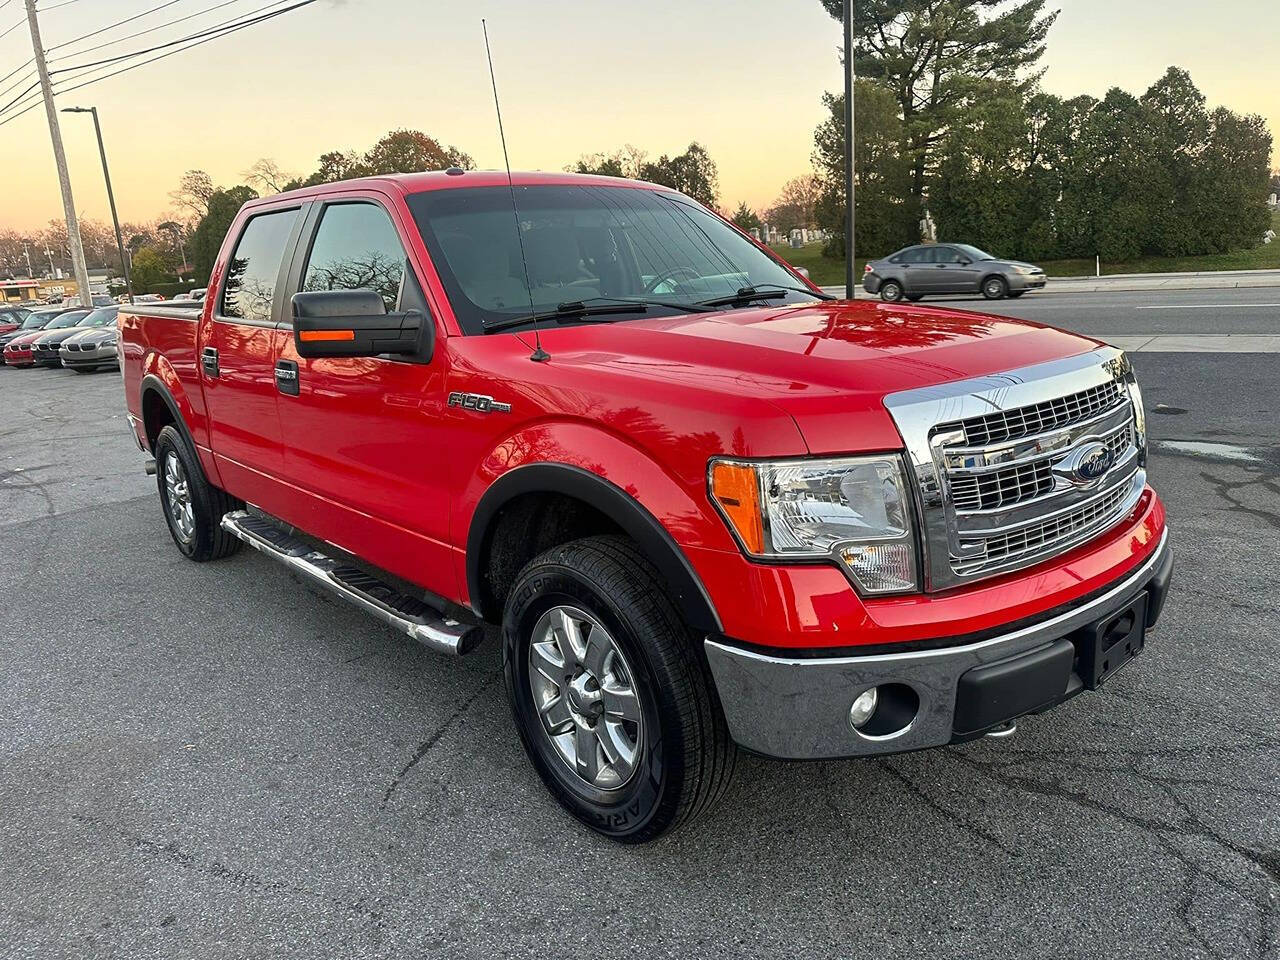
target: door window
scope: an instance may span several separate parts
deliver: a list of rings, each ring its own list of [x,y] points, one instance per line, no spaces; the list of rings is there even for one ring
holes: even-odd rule
[[[309,291],[372,289],[380,294],[388,311],[396,311],[400,298],[406,263],[406,255],[390,217],[383,208],[373,203],[359,203],[332,204],[324,210],[308,259],[302,289]]]
[[[962,258],[960,254],[956,249],[949,247],[935,247],[933,250],[933,262],[943,264],[957,264],[961,262]]]
[[[259,215],[248,221],[233,252],[223,287],[221,315],[228,318],[255,323],[271,322],[276,284],[284,252],[298,214],[296,208]]]
[[[900,262],[909,265],[917,265],[929,262],[929,249],[922,247],[906,249],[900,256]]]

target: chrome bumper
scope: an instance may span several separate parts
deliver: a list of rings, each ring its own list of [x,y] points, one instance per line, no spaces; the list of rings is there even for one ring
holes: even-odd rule
[[[963,646],[903,653],[821,659],[794,659],[771,656],[707,639],[704,646],[731,733],[737,744],[761,754],[786,759],[818,759],[894,753],[944,745],[958,738],[954,728],[959,680],[969,669],[1031,652],[1123,609],[1159,576],[1166,587],[1172,560],[1166,529],[1154,554],[1138,569],[1098,597],[1054,617],[1004,635]],[[885,684],[900,684],[910,688],[920,700],[914,719],[898,732],[884,737],[869,737],[852,728],[848,716],[851,704],[862,691]],[[1160,613],[1158,602],[1148,622]]]

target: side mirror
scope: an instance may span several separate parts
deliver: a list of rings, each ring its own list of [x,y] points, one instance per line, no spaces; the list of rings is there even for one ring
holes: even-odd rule
[[[811,279],[810,272],[808,268],[802,267],[795,267],[795,272],[807,280]]]
[[[427,349],[434,334],[434,325],[418,310],[388,313],[381,295],[370,289],[303,292],[294,294],[291,301],[296,349],[300,357],[341,357],[429,354]]]
[[[972,260],[962,257],[957,261],[961,265],[968,265],[972,263]]]

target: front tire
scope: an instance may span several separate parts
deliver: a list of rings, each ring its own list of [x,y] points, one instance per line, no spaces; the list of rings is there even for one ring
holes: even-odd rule
[[[220,521],[226,513],[243,507],[243,503],[208,482],[195,451],[182,434],[172,424],[161,428],[153,448],[156,460],[156,476],[163,512],[174,542],[182,554],[197,563],[226,557],[239,549],[241,542],[221,528]]]
[[[904,290],[901,284],[895,280],[885,280],[881,287],[880,294],[882,300],[886,302],[897,302],[902,300],[904,296]]]
[[[1008,287],[1006,282],[1002,277],[996,276],[992,276],[985,279],[982,284],[982,293],[985,299],[990,300],[996,300],[1003,299],[1008,293]]]
[[[553,548],[530,562],[517,577],[505,606],[503,656],[506,685],[517,728],[528,756],[550,792],[574,816],[598,833],[624,843],[645,843],[699,816],[722,795],[730,780],[736,756],[707,667],[694,637],[679,617],[656,570],[630,540],[620,537],[592,537]]]

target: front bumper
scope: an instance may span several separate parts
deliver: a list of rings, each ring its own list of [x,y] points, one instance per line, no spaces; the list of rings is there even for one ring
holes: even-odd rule
[[[970,739],[1019,716],[1044,710],[1073,696],[1086,688],[1080,673],[1081,638],[1129,608],[1145,594],[1145,622],[1139,636],[1152,627],[1160,615],[1172,573],[1173,557],[1166,530],[1149,558],[1120,581],[1090,599],[1036,623],[993,638],[961,646],[876,655],[815,659],[777,657],[708,638],[704,645],[731,734],[738,744],[757,753],[785,759],[817,759],[905,752]],[[848,720],[851,703],[866,689],[886,686],[905,695],[892,701],[905,714],[889,735],[871,736],[854,729]]]
[[[61,364],[65,367],[73,368],[81,366],[86,367],[93,367],[118,363],[118,356],[114,344],[106,347],[96,348],[92,350],[71,351],[64,349],[59,353]]]
[[[1008,276],[1009,288],[1014,291],[1022,291],[1042,289],[1046,286],[1047,278],[1044,274],[1027,275],[1014,273]]]
[[[6,349],[3,354],[5,364],[9,366],[22,367],[33,366],[33,361],[32,352],[29,350],[12,350]]]

